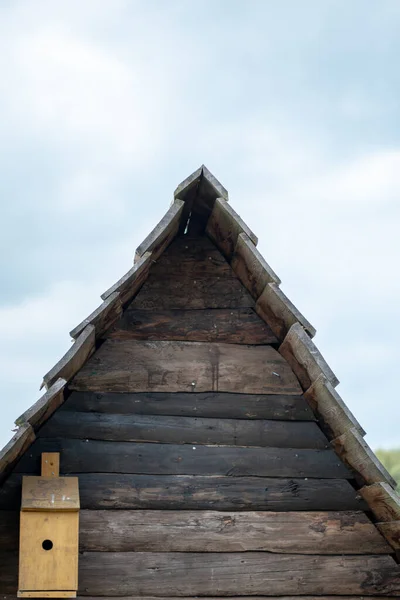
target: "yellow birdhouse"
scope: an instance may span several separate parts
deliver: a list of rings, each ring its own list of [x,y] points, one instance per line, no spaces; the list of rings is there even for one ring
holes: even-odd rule
[[[78,552],[79,530],[79,490],[77,477],[59,477],[59,453],[42,453],[42,469],[40,477],[30,476],[23,476],[20,529],[19,580],[18,597],[41,598],[74,598],[78,587]]]

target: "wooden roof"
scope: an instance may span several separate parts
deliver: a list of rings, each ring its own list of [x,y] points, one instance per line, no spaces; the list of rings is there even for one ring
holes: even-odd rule
[[[75,390],[82,402],[101,402],[101,393],[93,401],[88,381],[93,373],[93,353],[96,352],[96,376],[102,390],[114,395],[119,392],[134,393],[142,390],[140,365],[153,360],[152,339],[158,339],[158,358],[172,374],[177,364],[202,363],[203,352],[209,353],[200,340],[213,340],[212,352],[217,352],[226,374],[223,386],[216,388],[214,370],[200,369],[196,381],[187,369],[187,381],[169,379],[169,392],[180,394],[183,385],[200,397],[202,393],[215,389],[226,394],[236,392],[235,373],[242,358],[235,358],[233,347],[224,342],[224,325],[215,325],[218,331],[214,341],[208,328],[201,325],[200,321],[195,323],[196,339],[183,342],[177,327],[194,327],[188,316],[182,313],[179,325],[172,324],[164,341],[152,334],[147,315],[139,311],[153,305],[150,291],[137,301],[134,326],[139,332],[135,340],[124,341],[123,329],[132,329],[127,306],[137,297],[145,282],[154,290],[158,283],[149,277],[165,254],[165,262],[175,239],[175,251],[182,252],[181,240],[202,236],[213,243],[243,286],[239,302],[244,329],[230,328],[229,335],[241,336],[240,343],[249,343],[244,368],[253,383],[269,352],[277,372],[266,373],[261,383],[249,385],[250,394],[270,394],[272,406],[274,393],[302,396],[307,402],[296,406],[298,420],[301,411],[312,411],[335,453],[319,468],[342,474],[349,468],[359,493],[375,516],[376,526],[394,550],[400,549],[400,499],[394,490],[395,482],[364,440],[364,431],[335,389],[339,382],[313,341],[316,330],[283,293],[279,278],[257,250],[257,238],[229,204],[228,192],[203,165],[177,187],[172,204],[160,222],[136,250],[133,267],[103,294],[100,306],[70,332],[74,342],[70,349],[43,378],[46,393],[16,420],[18,430],[12,439],[0,453],[0,485],[12,471],[29,472],[30,466],[26,456],[39,431],[45,431],[46,422],[64,402],[67,390]],[[277,457],[273,452],[260,454],[255,447],[248,459],[253,461],[252,474],[260,477],[285,467],[280,462],[286,450],[282,449]],[[194,487],[201,479],[203,461],[214,464],[217,477],[219,460],[227,460],[207,446],[198,446]],[[243,550],[255,550],[268,543],[246,539],[246,517],[238,517],[237,535],[242,536]],[[264,586],[269,583],[264,579],[251,590],[228,590],[224,595],[265,595]],[[288,477],[306,473],[307,456],[299,450],[297,467],[287,467]],[[340,559],[329,558],[320,568],[340,578]],[[150,443],[140,448],[141,461],[155,461]],[[257,434],[253,425],[243,426],[244,446]],[[239,416],[230,407],[224,428],[226,440],[231,439],[229,418]],[[155,392],[164,392],[164,383],[155,375],[149,389]],[[262,516],[284,530],[284,521],[279,520],[275,513]],[[121,513],[121,518],[140,523],[141,515],[137,511],[129,515]],[[139,485],[128,475],[121,476],[120,486]],[[119,349],[118,359],[108,357],[106,350],[110,344]],[[83,441],[82,452],[94,452],[92,461],[99,460],[94,443],[85,449]],[[226,286],[228,309],[231,280],[221,278],[221,286]],[[168,323],[168,303],[164,296],[163,324]],[[213,310],[220,307],[197,305],[194,299],[191,308]],[[132,361],[139,366],[137,377],[128,372]],[[216,408],[205,403],[201,404],[206,416]],[[232,554],[239,570],[246,560]],[[145,525],[143,535],[151,538],[151,526]],[[385,595],[400,595],[400,577],[399,586]],[[371,590],[366,587],[365,594],[376,593],[376,586],[371,584]],[[162,522],[162,514],[154,512],[156,523]],[[296,569],[296,558],[291,557],[290,569]],[[141,569],[136,558],[131,565],[132,569]],[[201,571],[203,558],[198,554],[196,560]],[[246,330],[251,332],[253,342],[246,341]],[[178,532],[183,516],[176,515]],[[180,573],[177,561],[176,581],[185,574]],[[292,593],[289,588],[283,587],[282,596]],[[90,485],[96,495],[96,482],[93,478]],[[160,554],[157,558],[158,569],[164,560]],[[198,531],[192,541],[201,544]],[[89,412],[86,418],[88,428],[92,427]],[[301,512],[294,517],[301,527]],[[258,569],[252,564],[246,567],[251,576],[252,569]],[[198,410],[195,399],[189,410]],[[333,494],[332,487],[320,493]],[[254,311],[262,321],[254,322]],[[71,442],[71,453],[75,452],[76,444]],[[253,399],[245,397],[243,407]],[[118,334],[112,332],[118,321]],[[157,591],[149,589],[148,594],[157,595]],[[40,448],[45,450],[46,443],[41,441]],[[304,594],[313,587],[305,585]],[[287,414],[292,410],[287,400]],[[68,426],[64,411],[63,424]],[[166,458],[171,448],[165,447]],[[90,523],[83,522],[89,532]],[[161,269],[168,270],[166,261]],[[243,494],[253,494],[248,488]],[[103,346],[105,331],[108,338]],[[319,593],[327,594],[328,587]],[[338,490],[338,498],[345,492]],[[220,285],[216,276],[214,285]],[[112,384],[109,375],[114,372]],[[320,476],[314,471],[312,477]],[[179,311],[179,302],[174,308]]]

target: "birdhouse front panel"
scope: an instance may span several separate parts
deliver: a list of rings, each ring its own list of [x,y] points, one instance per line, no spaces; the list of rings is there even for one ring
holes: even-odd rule
[[[78,552],[79,512],[69,512],[65,513],[56,511],[28,512],[23,511],[21,515],[20,528],[20,556],[19,585],[20,595],[29,596],[29,592],[36,591],[76,591],[78,586]]]

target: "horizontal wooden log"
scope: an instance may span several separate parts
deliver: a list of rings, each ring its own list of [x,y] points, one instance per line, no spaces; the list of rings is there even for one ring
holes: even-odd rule
[[[35,434],[32,426],[28,423],[23,423],[18,429],[11,439],[0,451],[0,485],[3,479],[3,478],[12,468],[18,460],[32,444],[35,439]]]
[[[358,491],[365,500],[377,519],[384,522],[393,521],[400,521],[400,497],[394,489],[387,483],[375,483],[363,487]]]
[[[142,256],[148,252],[152,252],[155,261],[178,233],[180,218],[183,210],[184,204],[183,200],[175,199],[175,200],[167,212],[158,224],[139,246],[136,251],[135,256],[135,262],[139,261]]]
[[[217,198],[206,227],[206,233],[217,246],[224,256],[229,260],[231,259],[240,233],[245,233],[256,247],[258,240],[255,235],[228,203],[222,198]]]
[[[129,552],[134,551],[191,552],[228,552],[261,551],[281,553],[320,554],[388,554],[392,550],[365,514],[359,511],[327,512],[276,512],[260,511],[238,512],[196,511],[171,511],[81,510],[80,515],[80,529],[79,534],[80,552],[92,551]],[[0,552],[17,550],[19,538],[19,513],[15,511],[0,511]]]
[[[359,474],[366,483],[386,482],[396,488],[396,482],[390,475],[385,468],[359,433],[353,428],[333,440],[331,444],[340,458],[356,472]]]
[[[333,479],[294,478],[286,479],[282,478],[203,476],[175,476],[92,473],[79,475],[80,504],[82,509],[143,509],[176,510],[260,510],[287,511],[363,510],[367,507],[346,479]],[[21,474],[15,473],[8,478],[0,490],[0,510],[18,509],[21,496]]]
[[[60,378],[69,381],[79,370],[94,351],[95,343],[95,328],[92,324],[87,326],[75,341],[71,347],[55,366],[44,376],[42,385],[48,389]]]
[[[226,475],[232,477],[257,476],[264,477],[280,477],[351,478],[352,475],[332,450],[219,446],[122,442],[105,442],[93,440],[85,440],[50,438],[40,438],[31,446],[29,454],[21,458],[14,471],[21,473],[38,473],[42,452],[61,452],[61,472],[65,474],[72,473],[123,473],[173,475]]]
[[[185,273],[176,279],[171,277],[167,282],[155,275],[151,274],[134,300],[133,307],[141,309],[151,310],[164,309],[168,310],[182,309],[193,310],[198,309],[239,308],[254,307],[254,301],[238,279],[229,278],[228,280],[223,280],[218,277],[210,277],[206,279],[198,279],[189,281]]]
[[[244,595],[260,595],[267,591],[271,595],[338,594],[387,595],[400,596],[400,568],[389,555],[345,556],[278,554],[260,552],[242,553],[202,553],[122,552],[118,553],[106,552],[95,553],[87,552],[80,555],[79,568],[79,587],[81,595],[132,595],[195,596],[214,595],[221,596]],[[16,588],[16,555],[6,555],[0,579],[0,589],[2,593],[14,593]]]
[[[303,390],[307,390],[314,381],[322,374],[335,387],[338,385],[339,381],[334,374],[317,348],[299,323],[295,323],[290,329],[279,349],[280,354],[287,360],[300,382]]]
[[[279,342],[270,327],[259,318],[252,308],[234,309],[174,310],[150,310],[132,309],[125,311],[123,316],[105,336],[116,339],[157,340],[211,342],[215,341],[239,344],[273,344]]]
[[[280,279],[264,259],[250,238],[244,233],[240,233],[238,237],[233,256],[232,255],[231,266],[235,273],[254,299],[257,300],[268,283],[273,282],[279,285]]]
[[[137,600],[165,600],[166,596],[99,596],[82,596],[78,594],[76,598],[84,598],[88,600],[112,600]],[[230,600],[295,600],[299,596],[229,596]],[[338,596],[332,596],[322,595],[314,596],[304,595],[301,596],[302,600],[338,600]],[[364,600],[365,596],[363,595],[355,595],[349,596],[341,595],[339,600]],[[395,600],[396,596],[367,596],[372,600]],[[7,595],[2,594],[2,600],[17,600],[17,595]],[[216,600],[221,596],[202,596],[202,600]],[[185,596],[187,597],[180,597],[179,600],[186,600],[193,599],[193,597]],[[168,600],[177,600],[177,596],[173,597],[168,597]]]
[[[14,423],[19,426],[28,423],[36,430],[64,403],[64,389],[67,382],[65,379],[59,378],[45,393],[42,397],[19,417]]]
[[[343,401],[339,394],[326,378],[321,374],[308,389],[304,395],[312,408],[322,420],[329,430],[331,439],[340,436],[351,428],[355,428],[361,436],[365,436],[365,431]]]
[[[80,596],[78,593],[77,598],[84,598],[88,600],[112,600],[137,600],[165,600],[166,596],[99,596]],[[230,600],[295,600],[299,596],[229,596]],[[338,600],[338,596],[331,596],[323,595],[313,596],[306,595],[301,596],[302,600]],[[365,596],[363,595],[356,595],[348,596],[342,595],[339,600],[364,600]],[[396,596],[367,596],[372,600],[395,600]],[[7,595],[2,594],[2,600],[17,600],[17,595]],[[202,600],[216,600],[221,596],[202,596]],[[193,597],[185,596],[187,597],[180,597],[179,600],[192,600]],[[168,597],[169,600],[177,600],[177,596],[173,597]]]
[[[271,346],[251,346],[217,343],[177,342],[153,342],[129,340],[114,340],[108,339],[98,350],[93,358],[83,367],[70,384],[71,389],[83,391],[137,392],[146,391],[187,392],[191,390],[199,392],[212,391],[240,392],[258,394],[279,393],[296,395],[302,392],[297,380],[287,363]]]
[[[264,288],[256,304],[256,312],[270,327],[279,340],[283,341],[290,328],[293,324],[298,323],[304,328],[310,337],[315,336],[316,330],[300,312],[275,283],[268,283]]]
[[[264,419],[310,421],[315,420],[315,416],[301,395],[263,395],[213,392],[207,393],[114,393],[73,392],[64,404],[60,407],[60,411],[66,410],[121,414],[166,415],[245,419]]]
[[[101,295],[101,299],[105,300],[115,293],[119,293],[121,302],[122,306],[123,305],[134,297],[134,296],[140,289],[148,276],[149,269],[152,263],[153,257],[152,252],[146,252],[126,274],[122,276],[119,280]]]
[[[122,314],[122,306],[119,292],[114,292],[94,311],[70,332],[70,336],[74,339],[76,339],[89,323],[90,324],[94,325],[96,329],[95,334],[97,338],[102,336],[107,330]]]
[[[226,419],[195,417],[151,415],[128,415],[78,412],[74,411],[59,411],[40,429],[39,437],[60,437],[97,440],[135,442],[139,441],[181,444],[216,444],[236,446],[266,446],[278,448],[317,448],[321,449],[329,447],[329,442],[315,422],[302,422],[262,420]]]

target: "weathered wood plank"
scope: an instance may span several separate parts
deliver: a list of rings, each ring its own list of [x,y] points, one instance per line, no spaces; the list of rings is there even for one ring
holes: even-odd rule
[[[114,292],[94,311],[70,332],[70,336],[74,339],[76,339],[89,323],[90,324],[94,325],[96,329],[95,332],[96,338],[101,337],[122,314],[122,306],[119,292]]]
[[[400,521],[400,497],[394,489],[387,483],[383,483],[375,483],[363,487],[358,491],[368,504],[371,509],[378,520],[386,522],[393,521]]]
[[[80,555],[79,570],[79,595],[123,595],[202,596],[206,595],[227,596],[252,594],[259,595],[267,592],[272,595],[337,594],[387,595],[400,596],[400,568],[390,555],[343,556],[280,554],[260,552],[215,553],[109,552],[87,552]],[[9,553],[1,556],[0,593],[15,593],[17,582],[17,553]]]
[[[317,448],[321,449],[329,447],[328,441],[316,423],[311,422],[223,419],[196,417],[149,415],[128,415],[78,412],[74,411],[58,411],[40,430],[38,437],[59,437],[113,441],[136,441],[184,444],[216,444],[236,446],[261,446],[295,448]]]
[[[264,551],[282,553],[333,554],[387,554],[392,550],[363,512],[296,512],[282,513],[262,511],[258,512],[172,511],[104,511],[82,511],[80,530],[81,548],[86,551],[113,551],[218,552]]]
[[[283,341],[290,328],[293,324],[298,323],[304,328],[311,337],[315,336],[316,330],[300,312],[275,283],[268,283],[265,287],[257,301],[256,306],[256,312],[271,328],[280,341]]]
[[[121,339],[183,341],[211,342],[215,341],[240,344],[273,344],[279,342],[270,327],[259,318],[252,308],[234,309],[172,310],[151,310],[130,309],[125,312],[122,317],[107,334],[106,338]]]
[[[8,443],[0,451],[0,483],[5,475],[9,472],[17,461],[31,445],[35,439],[35,434],[32,426],[28,423],[24,423],[19,427],[17,431]]]
[[[119,280],[101,295],[101,299],[105,300],[115,293],[119,293],[122,306],[129,301],[140,289],[148,276],[149,269],[153,260],[153,256],[151,252],[146,252],[126,274],[122,276]]]
[[[365,431],[343,401],[339,394],[326,378],[321,374],[308,389],[305,393],[304,396],[314,411],[329,429],[331,438],[338,437],[350,429],[355,428],[361,436],[365,436]]]
[[[245,233],[255,246],[259,240],[255,235],[228,203],[222,198],[217,198],[206,227],[206,233],[217,246],[224,256],[229,260],[231,259],[240,233]]]
[[[388,554],[392,550],[365,514],[359,511],[327,512],[276,512],[260,511],[238,512],[196,511],[171,511],[81,510],[80,515],[80,551],[115,552],[148,551],[177,552],[228,552],[261,551],[284,553],[319,554]],[[19,539],[19,513],[14,511],[0,511],[0,552],[17,550]]]
[[[93,352],[95,347],[95,327],[92,325],[87,325],[68,351],[44,377],[42,387],[44,386],[48,389],[60,378],[67,381],[75,375]]]
[[[147,310],[164,309],[196,309],[239,308],[254,307],[254,302],[246,290],[237,279],[230,278],[226,281],[217,277],[189,280],[185,273],[177,278],[171,278],[166,281],[151,273],[144,286],[135,298],[133,307]]]
[[[108,339],[75,377],[70,385],[71,389],[82,391],[96,391],[127,392],[154,391],[183,392],[192,390],[197,392],[212,391],[241,392],[259,394],[271,393],[300,394],[301,389],[297,380],[286,361],[270,346],[251,346],[217,343],[177,342],[154,342],[127,340],[114,340]]]
[[[249,237],[244,233],[240,233],[238,237],[231,263],[231,266],[235,273],[254,299],[257,300],[268,283],[273,282],[278,285],[281,283],[279,278],[265,260]]]
[[[386,482],[396,488],[396,482],[391,476],[356,429],[353,428],[348,430],[340,436],[331,441],[331,444],[340,458],[356,472],[360,475],[366,483]]]
[[[112,600],[138,600],[165,600],[167,596],[125,596],[121,597],[115,596],[82,596],[78,595],[77,598],[84,598],[88,600]],[[230,600],[295,600],[299,596],[229,596]],[[338,596],[317,595],[317,596],[301,595],[302,600],[338,600]],[[342,595],[339,600],[364,600],[365,595],[356,595],[348,596]],[[395,600],[397,596],[367,596],[372,600]],[[2,600],[16,600],[17,596],[2,594]],[[221,596],[201,596],[202,600],[216,600]],[[179,597],[179,600],[193,600],[193,597],[185,596],[187,597]],[[169,600],[177,600],[177,596],[173,597],[168,597]]]
[[[314,381],[322,374],[335,387],[338,385],[339,381],[328,365],[320,352],[299,323],[295,323],[290,329],[279,349],[280,354],[287,360],[300,382],[303,390],[307,390]]]
[[[179,224],[184,205],[183,200],[175,199],[168,211],[156,226],[139,246],[136,250],[135,255],[135,262],[139,261],[142,256],[147,252],[151,252],[155,261],[178,233]]]
[[[64,389],[67,382],[65,379],[59,378],[45,393],[42,397],[19,417],[15,422],[16,425],[20,426],[28,422],[34,429],[38,429],[64,402]]]
[[[225,596],[268,593],[272,595],[336,594],[389,595],[400,596],[400,569],[390,555],[369,555],[325,556],[317,555],[279,554],[259,552],[243,553],[199,553],[103,552],[95,553],[87,552],[80,555],[79,574],[80,595],[128,595],[199,596],[210,595]],[[0,575],[0,592],[5,593],[14,593],[16,588],[17,556],[9,553],[2,562],[3,568]]]
[[[333,479],[296,478],[286,479],[282,478],[203,476],[175,476],[92,473],[79,475],[80,504],[82,509],[143,509],[176,510],[260,510],[287,511],[364,510],[366,505],[346,479]],[[15,473],[8,478],[0,490],[0,509],[7,510],[19,508],[21,493],[21,474]]]
[[[49,438],[40,438],[31,446],[29,455],[22,456],[14,472],[34,474],[38,472],[42,453],[52,451],[61,453],[61,473],[124,473],[170,475],[226,475],[232,477],[257,476],[264,477],[284,477],[353,478],[352,474],[336,456],[332,450],[219,446],[122,442],[106,442],[94,440],[88,440]]]
[[[73,392],[66,402],[60,407],[60,411],[86,411],[99,413],[186,416],[244,419],[262,419],[312,421],[316,418],[304,399],[301,395],[262,395],[218,392],[204,393],[118,393]]]

